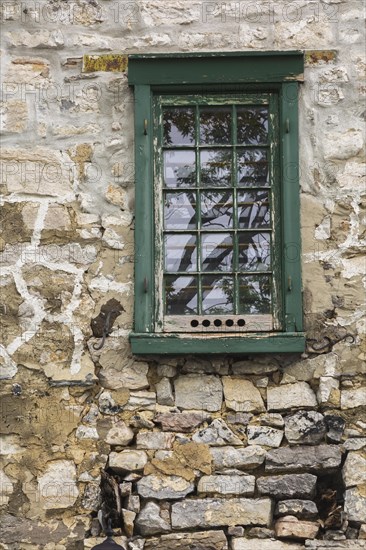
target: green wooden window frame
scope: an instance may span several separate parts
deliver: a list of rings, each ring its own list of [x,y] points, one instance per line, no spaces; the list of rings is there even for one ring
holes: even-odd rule
[[[306,339],[302,327],[302,295],[301,290],[298,155],[298,87],[303,78],[303,52],[291,52],[245,52],[178,54],[145,54],[129,56],[128,71],[129,84],[134,86],[135,102],[135,176],[136,185],[135,236],[135,294],[134,331],[129,335],[133,354],[229,354],[303,352]],[[229,105],[238,105],[246,101],[267,102],[273,120],[271,128],[275,128],[270,141],[273,147],[272,176],[273,182],[272,209],[276,211],[275,224],[275,257],[276,319],[271,330],[258,332],[235,330],[229,332],[205,330],[194,332],[176,330],[168,331],[164,328],[161,298],[162,231],[159,224],[161,197],[161,186],[159,154],[162,149],[159,130],[161,123],[161,109],[163,104],[186,104],[194,98],[197,103],[204,101],[222,105],[226,97]]]

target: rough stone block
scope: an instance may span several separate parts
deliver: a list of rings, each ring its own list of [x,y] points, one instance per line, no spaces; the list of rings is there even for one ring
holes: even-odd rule
[[[352,487],[357,485],[366,484],[366,460],[364,456],[355,452],[350,452],[347,457],[342,471],[343,479],[346,488]]]
[[[210,375],[184,375],[175,380],[175,398],[176,406],[185,409],[205,410],[210,411],[216,411],[220,410],[222,403],[222,387],[220,379],[218,377]]]
[[[129,471],[135,471],[142,470],[146,464],[148,459],[147,454],[141,450],[127,449],[120,452],[114,452],[110,453],[109,458],[109,467],[118,473],[121,473]]]
[[[239,378],[223,377],[223,384],[226,406],[230,409],[240,412],[261,412],[265,411],[263,400],[259,391],[251,381]]]
[[[69,508],[75,503],[79,493],[76,483],[76,469],[75,465],[72,461],[64,460],[58,460],[48,464],[43,475],[38,477],[38,485],[42,508],[47,509],[58,509]]]
[[[144,477],[137,483],[137,491],[139,495],[145,498],[153,498],[161,500],[170,499],[177,499],[185,497],[189,493],[193,492],[195,488],[194,484],[181,477],[172,475],[173,476],[155,475],[151,474]]]
[[[242,448],[226,447],[218,448],[212,447],[211,452],[213,460],[213,465],[216,470],[223,470],[228,468],[251,469],[258,467],[264,462],[266,452],[261,446],[253,446]]]
[[[218,530],[212,531],[208,531],[192,533],[178,533],[163,535],[158,538],[152,538],[146,541],[144,548],[144,550],[192,550],[194,547],[194,550],[228,550],[228,546],[226,537],[223,531]]]
[[[138,449],[167,450],[171,449],[173,442],[175,438],[175,434],[166,432],[167,433],[155,432],[138,432],[136,439],[136,446]]]
[[[317,402],[315,394],[307,382],[298,382],[293,384],[288,384],[276,387],[269,387],[267,390],[267,407],[268,411],[276,411],[287,410],[295,408],[317,408]]]
[[[299,543],[294,542],[290,543],[286,542],[272,540],[259,540],[244,538],[235,538],[232,542],[232,550],[305,550],[304,545]]]
[[[366,484],[355,487],[345,490],[345,510],[348,515],[348,520],[360,523],[366,523]]]
[[[260,426],[248,426],[247,430],[248,440],[248,445],[261,445],[269,447],[279,447],[283,438],[283,431],[272,427]]]
[[[215,419],[208,428],[203,429],[195,433],[192,438],[194,441],[214,446],[235,445],[241,445],[243,444],[242,440],[237,437],[222,419]]]
[[[280,538],[299,539],[305,540],[306,539],[314,539],[319,531],[320,524],[313,522],[302,520],[300,520],[294,516],[286,516],[276,521],[275,526],[275,530],[276,536]]]
[[[265,469],[269,472],[304,471],[322,472],[335,470],[340,466],[342,455],[341,447],[334,445],[320,445],[318,446],[307,446],[303,447],[299,446],[288,448],[275,449],[267,452]]]
[[[259,525],[268,526],[272,519],[272,503],[270,499],[246,499],[242,498],[220,499],[215,499],[210,498],[198,500],[186,500],[172,505],[172,527],[176,529],[201,527],[204,528],[224,526],[245,525]]]
[[[292,415],[285,418],[285,434],[287,441],[291,444],[308,444],[313,445],[318,444],[323,441],[326,433],[326,427],[323,415],[315,411],[300,411]]]
[[[203,476],[199,479],[197,490],[198,494],[213,495],[238,495],[249,496],[254,494],[255,488],[255,476],[249,475],[217,475]]]
[[[160,507],[156,503],[152,502],[148,502],[138,515],[136,521],[136,526],[140,534],[144,536],[149,536],[157,534],[169,532],[171,529],[171,524],[161,517],[160,512]]]
[[[315,519],[318,515],[318,510],[316,505],[314,501],[308,500],[291,499],[278,502],[275,511],[275,516],[284,516],[289,515],[304,519]]]
[[[269,495],[279,499],[287,498],[291,499],[314,498],[317,479],[316,475],[308,474],[287,474],[289,475],[262,477],[257,479],[257,486],[258,490],[261,495]]]
[[[204,422],[209,417],[207,413],[203,411],[198,412],[186,412],[160,413],[155,416],[154,422],[161,425],[163,431],[186,432],[190,432]]]

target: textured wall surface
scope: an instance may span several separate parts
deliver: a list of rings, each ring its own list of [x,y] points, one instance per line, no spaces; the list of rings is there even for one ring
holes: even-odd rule
[[[362,413],[366,403],[365,272],[366,194],[364,154],[365,136],[365,60],[364,7],[362,0],[219,2],[144,0],[138,3],[107,0],[19,0],[1,2],[2,38],[1,124],[4,138],[1,154],[1,340],[2,416],[0,495],[1,549],[80,550],[103,540],[97,516],[101,509],[111,517],[119,543],[128,550],[249,550],[360,549],[366,544],[366,421]],[[307,336],[324,343],[324,336],[337,341],[348,333],[354,335],[317,354],[311,345],[306,354],[216,358],[210,361],[195,357],[133,358],[127,341],[133,318],[133,236],[134,232],[133,95],[126,82],[125,53],[305,49],[306,57],[305,79],[300,92],[300,168],[302,219],[304,311]],[[100,325],[93,320],[112,298],[124,307],[102,349],[98,350]],[[83,56],[109,55],[87,61]]]

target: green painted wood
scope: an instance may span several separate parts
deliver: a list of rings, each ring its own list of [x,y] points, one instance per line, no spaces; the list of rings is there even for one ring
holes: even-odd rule
[[[264,353],[303,352],[305,348],[305,337],[304,333],[283,333],[276,334],[256,335],[252,334],[241,337],[233,337],[211,338],[207,336],[202,336],[201,338],[185,337],[178,337],[173,335],[165,336],[155,334],[147,335],[134,333],[130,335],[130,340],[132,351],[135,355],[142,355],[157,354],[166,355],[199,354],[211,355],[218,354],[233,354]]]
[[[284,299],[286,323],[286,331],[302,331],[302,298],[300,213],[299,177],[298,126],[298,83],[292,83],[283,84],[281,95],[281,125],[282,147],[282,215],[283,233],[282,239],[283,261],[283,269],[284,277],[282,283],[284,291]]]
[[[212,83],[217,84],[260,82],[282,82],[292,80],[303,80],[303,52],[227,52],[219,54],[198,53],[194,54],[169,54],[133,55],[129,55],[128,72],[129,84],[169,85],[173,84],[186,85],[195,84],[199,85]]]
[[[136,86],[135,91],[135,193],[136,197],[135,216],[135,270],[134,309],[135,330],[142,333],[151,331],[153,327],[154,278],[153,261],[154,239],[153,188],[151,138],[152,126],[152,117],[151,94],[149,86]],[[145,135],[145,119],[147,123],[147,135]]]

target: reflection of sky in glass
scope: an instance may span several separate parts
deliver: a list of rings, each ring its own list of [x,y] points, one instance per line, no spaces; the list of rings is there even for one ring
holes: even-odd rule
[[[164,153],[164,182],[166,186],[173,187],[181,187],[192,186],[195,181],[195,151],[172,151],[166,150]]]
[[[201,163],[201,181],[203,185],[210,186],[228,186],[231,182],[231,151],[217,150],[212,151],[202,150],[200,155]]]
[[[164,220],[166,229],[192,229],[196,227],[195,204],[195,193],[167,193],[165,199]]]
[[[189,234],[178,235],[165,235],[165,269],[170,272],[181,271],[189,271],[196,270],[197,258],[196,237]]]
[[[209,235],[202,234],[202,267],[203,271],[232,271],[233,251],[232,236],[229,234],[224,234],[218,233],[216,234],[207,234]]]
[[[203,313],[206,314],[233,313],[232,290],[233,282],[231,278],[227,277],[205,276],[202,280],[202,284],[203,288],[202,293],[203,302],[202,303]]]
[[[270,221],[269,199],[267,190],[266,192],[261,191],[255,192],[238,192],[238,224],[239,228],[262,228],[269,227]]]

